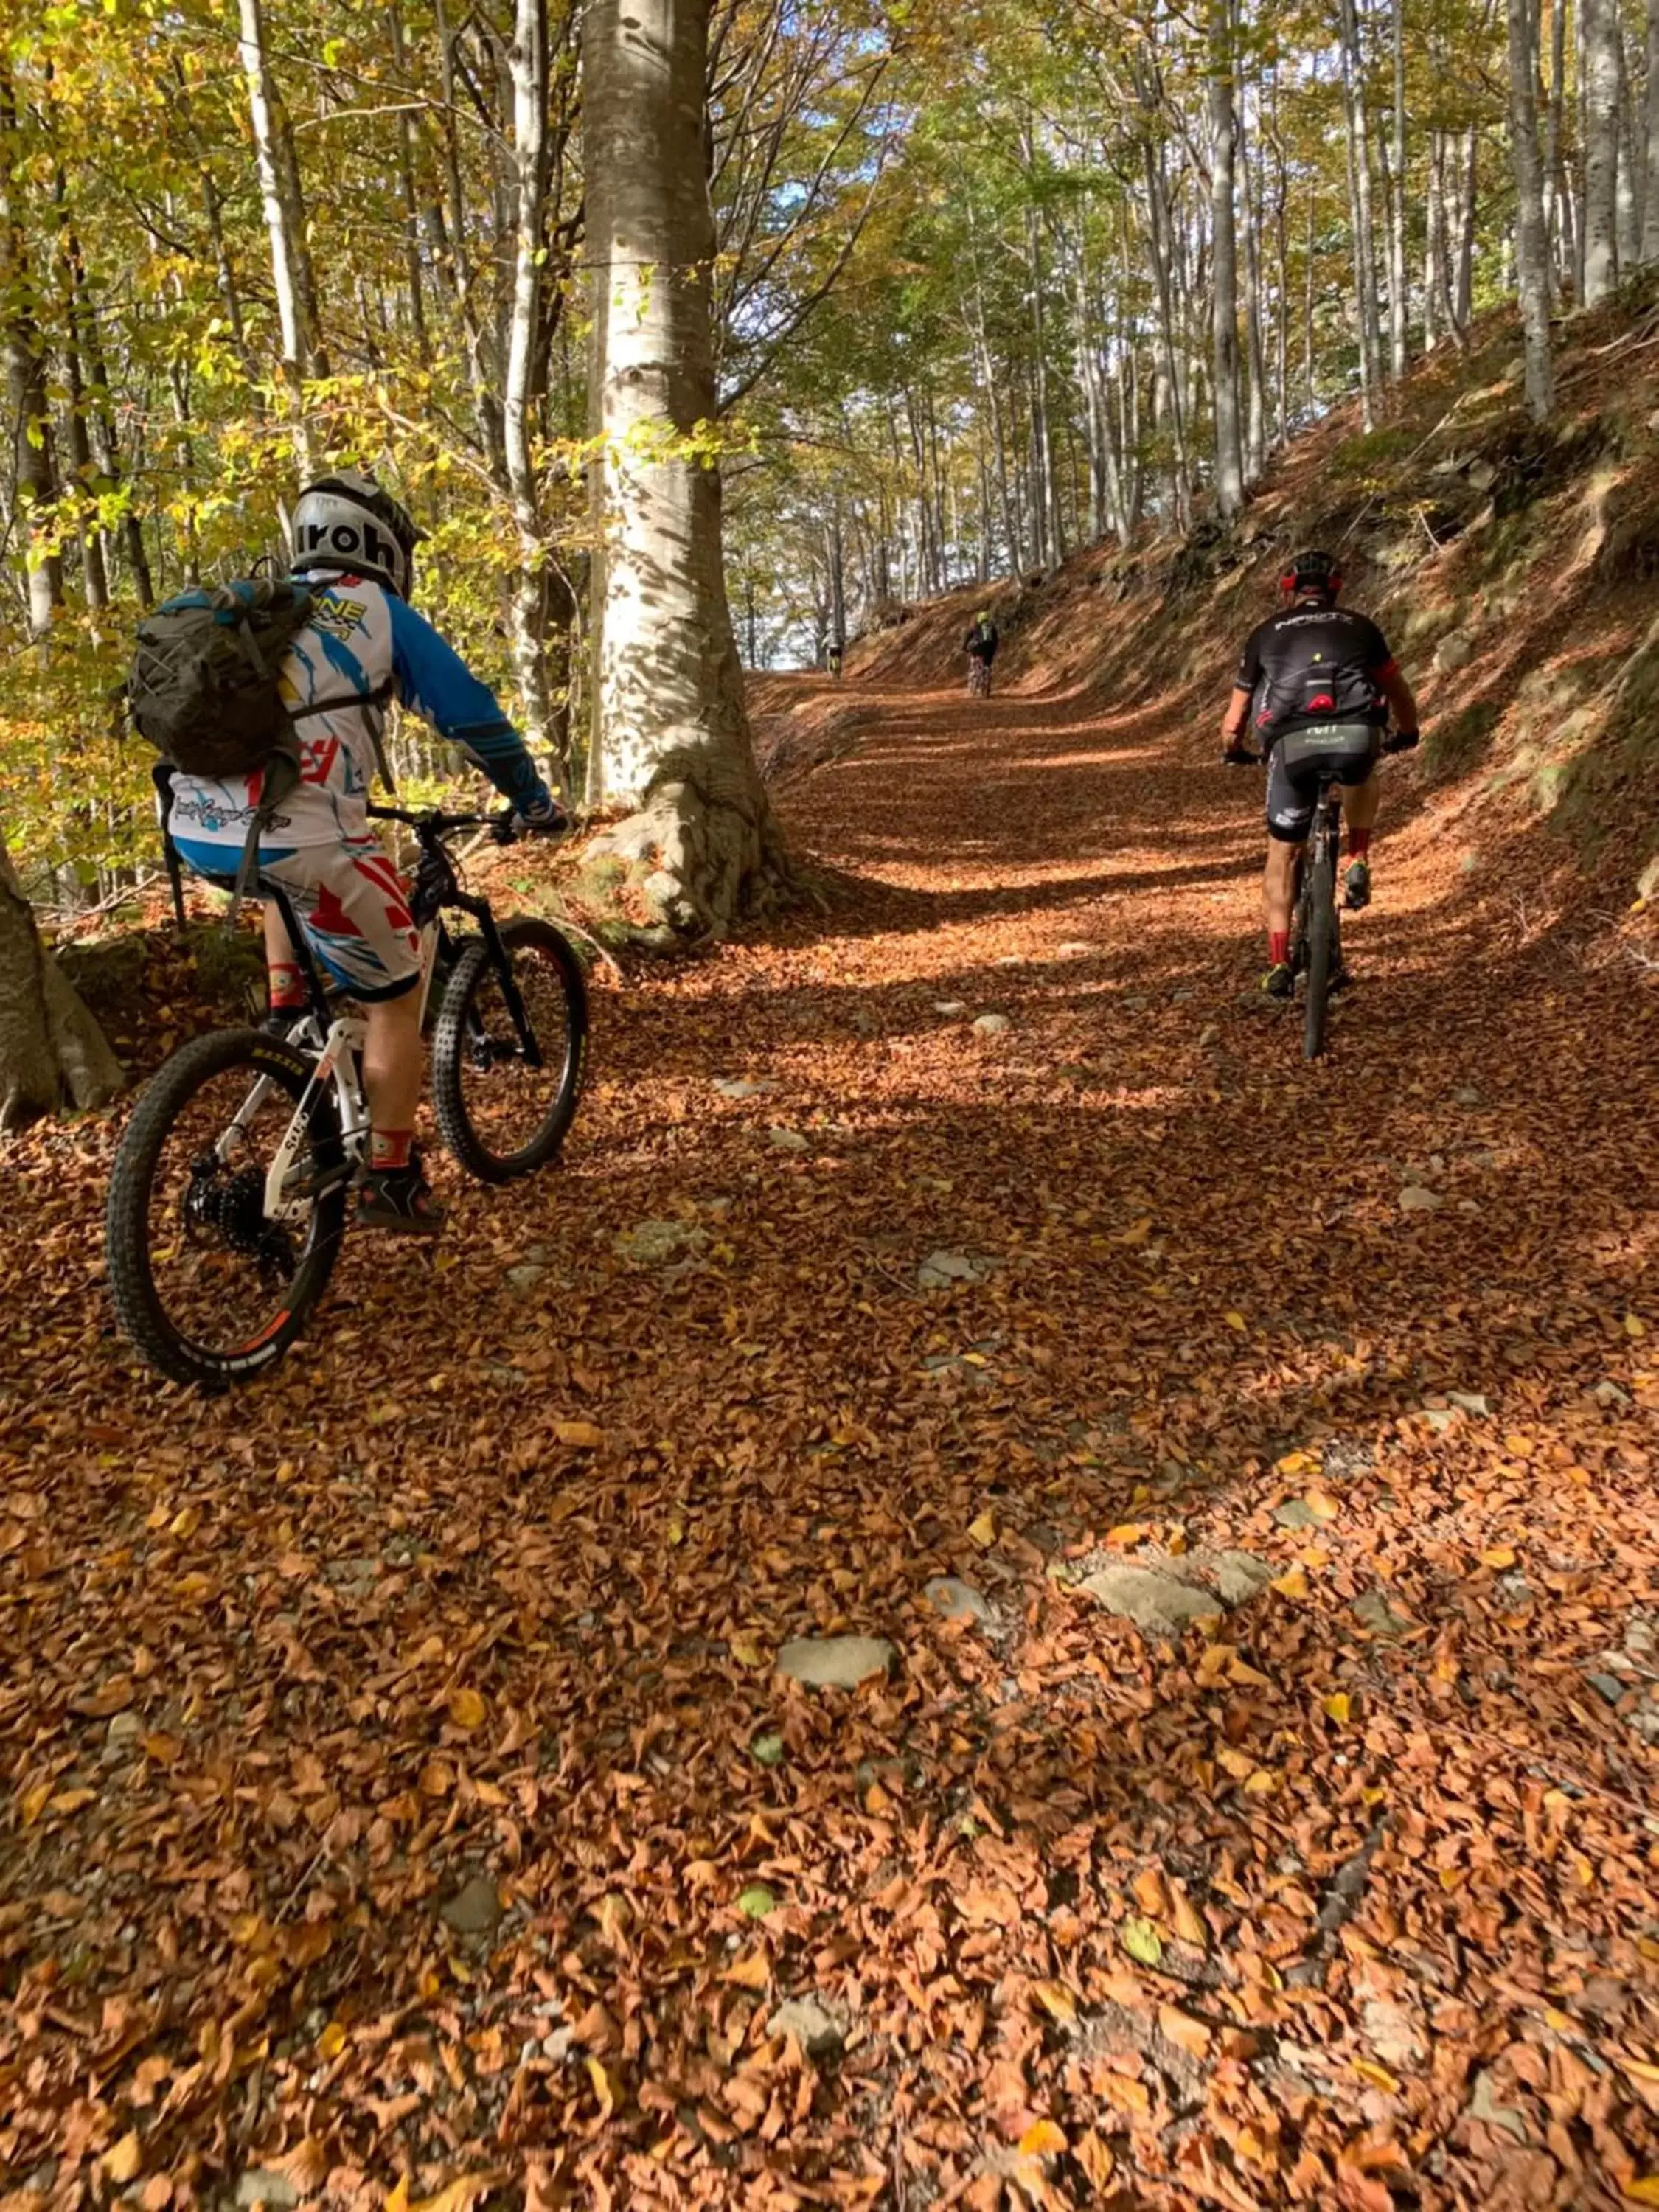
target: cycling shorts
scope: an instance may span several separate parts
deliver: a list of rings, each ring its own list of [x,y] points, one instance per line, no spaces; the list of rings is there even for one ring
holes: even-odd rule
[[[293,907],[309,948],[328,981],[362,1002],[388,1000],[404,995],[419,982],[422,969],[421,940],[410,912],[408,890],[398,870],[374,836],[284,850],[264,848],[260,854],[259,888],[282,890]],[[234,889],[236,871],[224,863],[240,857],[222,845],[187,839],[175,840],[180,856],[192,871],[222,890]]]
[[[1368,781],[1380,753],[1381,731],[1366,724],[1331,724],[1299,729],[1276,741],[1269,761],[1266,802],[1267,824],[1271,838],[1288,843],[1303,843],[1310,834],[1317,799],[1319,774],[1333,768],[1340,784],[1353,788]]]

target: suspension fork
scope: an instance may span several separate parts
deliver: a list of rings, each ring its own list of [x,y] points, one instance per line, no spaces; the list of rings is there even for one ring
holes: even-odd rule
[[[511,962],[491,908],[486,902],[463,895],[453,902],[477,921],[526,1065],[538,1070],[544,1062],[514,974]]]

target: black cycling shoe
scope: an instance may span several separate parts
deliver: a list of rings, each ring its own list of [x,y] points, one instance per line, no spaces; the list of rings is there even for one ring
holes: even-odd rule
[[[1371,878],[1368,863],[1364,859],[1356,859],[1348,867],[1345,880],[1345,905],[1349,911],[1360,911],[1368,907],[1371,900]]]
[[[366,1170],[360,1188],[356,1215],[360,1225],[402,1235],[434,1237],[441,1233],[447,1217],[447,1210],[434,1200],[416,1148],[405,1166]]]
[[[1267,996],[1279,1000],[1287,1000],[1292,996],[1295,986],[1295,972],[1288,962],[1282,962],[1274,964],[1263,977],[1261,988]]]

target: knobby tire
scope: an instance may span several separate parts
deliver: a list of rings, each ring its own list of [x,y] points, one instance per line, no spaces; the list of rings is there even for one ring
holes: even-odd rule
[[[252,1344],[228,1351],[214,1350],[185,1334],[168,1314],[152,1268],[152,1236],[175,1232],[173,1224],[151,1221],[151,1194],[167,1139],[197,1093],[215,1079],[242,1066],[250,1092],[260,1076],[267,1077],[296,1108],[312,1079],[312,1064],[296,1048],[260,1031],[246,1030],[210,1034],[187,1043],[168,1059],[152,1079],[125,1130],[113,1164],[106,1212],[106,1254],[111,1291],[120,1326],[148,1363],[169,1380],[214,1390],[249,1379],[280,1360],[301,1332],[333,1272],[343,1227],[347,1194],[343,1176],[313,1200],[299,1265],[277,1322]],[[313,1100],[308,1130],[312,1162],[322,1175],[342,1169],[343,1152],[333,1098],[323,1090]]]
[[[550,1106],[529,1141],[510,1152],[494,1151],[476,1122],[467,1100],[469,1056],[475,1044],[477,1006],[499,981],[484,939],[469,939],[459,956],[444,993],[432,1048],[432,1099],[443,1142],[459,1164],[479,1181],[497,1185],[532,1173],[552,1161],[564,1142],[578,1104],[588,1029],[588,1011],[585,975],[574,951],[556,927],[535,917],[516,917],[501,925],[500,936],[511,960],[517,952],[548,963],[556,975],[563,1001],[564,1032],[559,1040],[537,1039],[544,1050],[562,1052],[562,1061]]]
[[[1304,1059],[1311,1062],[1321,1055],[1325,1047],[1335,934],[1335,842],[1328,836],[1321,836],[1310,867],[1306,886],[1306,975],[1304,1021]]]

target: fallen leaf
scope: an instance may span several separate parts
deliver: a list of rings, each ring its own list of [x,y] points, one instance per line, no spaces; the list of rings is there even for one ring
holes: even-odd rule
[[[772,1890],[764,1884],[753,1884],[744,1888],[739,1894],[737,1900],[739,1910],[750,1918],[763,1918],[775,1910],[777,1900]]]
[[[611,2074],[599,2058],[589,2053],[585,2060],[586,2072],[599,2106],[602,2118],[608,2121],[612,2118],[617,2107],[616,2092]]]
[[[1052,2119],[1044,2118],[1032,2124],[1019,2139],[1018,2150],[1023,2156],[1039,2158],[1062,2155],[1068,2148],[1067,2137]]]
[[[988,1508],[969,1523],[967,1533],[971,1540],[978,1547],[988,1549],[995,1542],[998,1532],[994,1514]]]
[[[593,1424],[584,1420],[559,1420],[553,1425],[556,1440],[562,1445],[572,1449],[593,1450],[601,1448],[605,1441],[604,1431]]]
[[[1502,1546],[1486,1550],[1480,1554],[1481,1564],[1489,1568],[1500,1571],[1515,1566],[1517,1556],[1512,1547]]]
[[[1125,1922],[1119,1932],[1124,1948],[1140,1963],[1149,1966],[1157,1966],[1163,1957],[1163,1943],[1156,1928],[1145,1917],[1134,1917]]]
[[[118,2185],[124,2185],[135,2179],[141,2168],[143,2153],[141,2137],[135,2129],[125,2134],[104,2154],[101,2163],[105,2178]]]
[[[1328,1696],[1322,1700],[1322,1710],[1329,1718],[1340,1724],[1346,1725],[1351,1718],[1352,1707],[1351,1696],[1346,1692],[1339,1692]]]
[[[449,1692],[447,1701],[449,1717],[455,1726],[466,1732],[476,1730],[486,1718],[485,1699],[477,1690],[468,1686],[457,1686]]]
[[[1071,1993],[1061,1983],[1044,1979],[1033,1984],[1032,1993],[1036,2001],[1053,2019],[1062,2026],[1070,2026],[1075,2022],[1077,2016],[1076,2003]]]
[[[1224,1317],[1227,1326],[1239,1333],[1247,1333],[1248,1326],[1244,1315],[1236,1310],[1228,1310]]]

